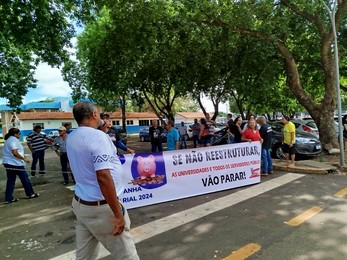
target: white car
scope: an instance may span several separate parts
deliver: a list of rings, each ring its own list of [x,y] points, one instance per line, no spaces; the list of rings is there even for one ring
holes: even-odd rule
[[[59,136],[59,132],[56,130],[52,130],[54,131],[50,131],[48,135],[48,138],[53,139],[54,139]]]

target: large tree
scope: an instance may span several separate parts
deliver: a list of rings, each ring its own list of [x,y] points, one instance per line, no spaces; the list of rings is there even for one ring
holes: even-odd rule
[[[318,126],[322,143],[325,149],[329,150],[334,147],[339,147],[334,129],[333,116],[337,101],[334,58],[332,45],[334,38],[330,18],[323,5],[322,1],[307,2],[282,0],[274,1],[265,1],[220,1],[212,2],[201,12],[206,14],[200,18],[204,23],[208,23],[213,27],[229,28],[234,31],[243,35],[248,35],[276,46],[283,59],[287,85],[290,90],[298,101],[310,114]],[[347,0],[338,0],[335,24],[338,31],[342,31],[342,26],[346,24],[347,14]],[[196,5],[199,5],[199,1],[195,1]],[[327,0],[328,5],[332,4]]]
[[[36,66],[41,61],[46,62],[52,66],[61,64],[67,56],[66,48],[70,46],[70,40],[74,33],[74,27],[68,19],[75,8],[79,1],[71,0],[44,0],[22,1],[16,1],[4,0],[0,4],[0,97],[6,98],[10,106],[15,108],[22,103],[22,98],[27,92],[29,87],[35,87],[36,81],[34,77]]]

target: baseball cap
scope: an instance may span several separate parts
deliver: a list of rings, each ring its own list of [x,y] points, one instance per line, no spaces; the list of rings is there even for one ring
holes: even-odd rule
[[[64,126],[60,126],[58,130],[61,131],[66,131],[66,128]]]

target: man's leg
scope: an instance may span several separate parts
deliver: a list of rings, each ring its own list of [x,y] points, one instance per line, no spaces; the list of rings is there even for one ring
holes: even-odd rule
[[[161,152],[163,151],[162,142],[159,142],[158,145],[158,151]]]
[[[267,157],[268,169],[268,173],[273,173],[273,165],[271,156],[271,152],[270,149],[267,149]]]
[[[155,143],[151,143],[151,152],[156,152],[156,144]]]
[[[39,156],[38,152],[34,152],[32,155],[33,161],[32,159],[31,170],[31,175],[34,176],[35,176],[36,172],[36,165],[38,161]]]
[[[268,173],[268,169],[267,154],[267,149],[262,149],[261,152],[261,172],[262,174],[266,174]]]
[[[293,166],[295,166],[295,153],[294,153],[290,155],[291,162],[289,163]]]
[[[39,167],[40,169],[39,174],[45,174],[45,166],[44,162],[45,150],[41,150],[40,152],[39,150]]]
[[[139,256],[138,256],[134,241],[131,236],[130,231],[130,219],[127,211],[124,207],[124,214],[125,226],[124,230],[121,235],[115,236],[111,234],[113,227],[110,220],[115,218],[113,213],[109,207],[106,205],[98,208],[99,213],[98,216],[100,219],[99,224],[92,227],[91,230],[94,233],[94,229],[100,231],[94,234],[103,245],[111,254],[113,259],[135,260],[139,260]],[[106,223],[110,223],[110,225],[106,225]]]
[[[68,170],[67,171],[68,160],[67,153],[62,153],[60,157],[60,161],[62,170],[62,174],[64,179],[64,184],[68,184],[69,183]]]
[[[197,135],[193,135],[193,147],[196,148],[197,147],[197,143],[198,137]]]
[[[97,259],[98,254],[99,250],[99,246],[98,241],[83,222],[86,217],[86,210],[89,210],[91,214],[95,207],[85,206],[78,203],[74,198],[72,204],[74,214],[76,215],[76,228],[75,226],[76,232],[76,260],[93,260]],[[94,217],[97,218],[97,216]]]
[[[291,146],[289,150],[290,160],[290,165],[288,166],[292,167],[295,166],[295,144]]]

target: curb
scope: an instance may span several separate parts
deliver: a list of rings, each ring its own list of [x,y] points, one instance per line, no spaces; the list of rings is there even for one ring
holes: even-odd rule
[[[273,160],[273,168],[276,170],[291,172],[299,173],[316,174],[322,175],[329,174],[334,174],[339,172],[337,168],[337,167],[324,163],[318,162],[311,160],[297,161],[295,167],[288,167],[286,161],[282,160]]]

